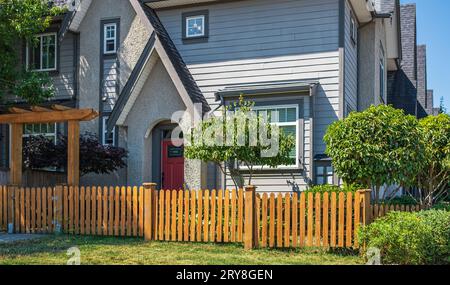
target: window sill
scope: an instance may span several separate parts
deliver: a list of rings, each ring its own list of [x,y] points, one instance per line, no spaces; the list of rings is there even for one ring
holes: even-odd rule
[[[198,37],[183,37],[182,42],[183,40],[183,44],[191,44],[200,43],[204,43],[208,42],[209,37],[207,36],[200,36]]]

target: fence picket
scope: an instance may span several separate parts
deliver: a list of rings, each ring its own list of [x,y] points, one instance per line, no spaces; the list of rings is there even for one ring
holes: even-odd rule
[[[270,222],[269,231],[270,229],[269,240],[269,245],[271,248],[275,247],[275,195],[276,194],[272,193],[270,195],[270,216],[269,218]]]
[[[198,204],[197,208],[198,212],[197,213],[197,217],[196,240],[199,242],[203,241],[202,240],[202,224],[203,200],[203,192],[200,188],[200,190],[198,190]]]
[[[96,188],[95,186],[91,188],[91,217],[90,221],[91,229],[90,231],[92,235],[96,235],[97,221],[97,186]]]
[[[322,226],[323,232],[322,234],[323,238],[323,245],[324,247],[328,247],[329,245],[329,193],[327,192],[326,191],[323,195],[323,211],[322,216],[323,224],[322,222],[323,228]]]
[[[176,241],[176,237],[177,221],[177,190],[173,190],[171,194],[172,203],[171,208],[171,241]]]
[[[79,196],[80,198],[79,188],[78,186],[74,186],[73,198],[74,208],[74,224],[75,234],[79,234],[79,216],[80,218],[79,211]]]
[[[133,190],[132,187],[128,186],[127,188],[126,205],[126,234],[127,236],[131,236],[132,234],[132,194]]]
[[[218,192],[217,203],[218,203],[217,216],[217,242],[222,242],[222,238],[223,230],[222,232],[223,226],[223,190],[220,189]]]
[[[103,227],[102,229],[103,223],[102,219],[103,213],[103,206],[102,193],[103,191],[102,187],[97,187],[97,230],[96,234],[98,235],[102,235],[103,233]]]
[[[30,218],[30,208],[31,200],[30,196],[31,192],[30,188],[26,188],[25,193],[25,231],[28,235],[31,231],[30,230],[31,223]],[[1,224],[1,220],[0,218],[0,222]]]
[[[209,190],[205,190],[204,193],[204,210],[203,229],[203,240],[204,242],[208,242],[209,240],[209,211],[210,203],[209,194]]]
[[[109,196],[108,207],[109,211],[108,216],[108,234],[109,236],[113,236],[114,234],[114,196],[115,192],[114,187],[109,187]],[[143,213],[142,213],[140,217],[143,217]]]
[[[315,237],[315,246],[318,247],[321,245],[321,216],[322,212],[321,203],[321,195],[320,193],[316,193],[315,200],[315,229],[314,233]]]
[[[306,225],[305,221],[306,217],[305,218],[306,206],[306,195],[305,193],[301,193],[300,195],[299,214],[299,225],[300,223],[299,233],[300,237],[299,244],[302,248],[305,244],[306,230]]]
[[[91,233],[91,223],[90,225],[91,219],[91,186],[90,188],[89,186],[85,188],[85,212],[86,210],[85,217],[85,231],[87,235],[90,235]]]
[[[340,247],[344,247],[344,239],[345,215],[345,196],[343,192],[340,192],[339,195],[339,209],[338,213],[339,217],[338,228],[338,246]]]
[[[277,247],[281,248],[282,246],[283,248],[283,197],[281,193],[279,193],[277,197]]]
[[[314,197],[313,193],[308,193],[308,201],[307,224],[307,238],[306,245],[309,246],[313,246],[313,232],[314,222],[313,224],[314,218],[313,210],[314,204]]]
[[[191,212],[190,231],[190,241],[192,242],[196,241],[195,233],[196,221],[196,200],[197,202],[196,195],[196,191],[192,191],[191,194]]]
[[[261,243],[261,247],[267,247],[267,228],[268,222],[267,218],[268,210],[268,198],[267,193],[264,193],[262,197],[262,230]]]
[[[237,202],[236,197],[236,189],[232,189],[231,194],[231,224],[230,228],[231,236],[231,242],[236,242],[236,206]]]
[[[190,195],[190,191],[186,189],[184,197],[185,198],[184,203],[184,232],[183,241],[187,242],[188,240],[189,242],[189,217]]]
[[[170,238],[170,225],[171,219],[170,221],[171,205],[171,194],[170,190],[165,190],[165,219],[164,224],[165,222],[164,233],[165,231],[164,238],[165,236],[164,240],[169,242]]]
[[[284,224],[284,238],[284,247],[290,247],[290,235],[291,237],[290,228],[290,221],[291,217],[290,213],[291,203],[291,196],[288,194],[286,194],[285,197],[285,205]]]
[[[355,193],[354,202],[354,247],[357,248],[359,244],[358,238],[358,234],[360,223],[361,198],[359,192],[357,192]]]
[[[224,202],[224,223],[223,225],[224,229],[223,233],[224,235],[223,240],[224,242],[228,242],[229,240],[229,215],[230,211],[229,204],[230,195],[230,191],[228,189],[225,191]]]
[[[210,240],[211,242],[215,242],[216,240],[216,199],[216,191],[214,188],[211,193],[211,216],[210,235]]]
[[[177,237],[178,237],[177,240],[179,241],[183,241],[183,204],[184,192],[185,191],[182,190],[178,191],[178,206],[177,225],[177,232],[178,230]]]
[[[243,233],[244,223],[243,219],[244,215],[244,191],[243,189],[239,189],[238,192],[238,219],[237,232],[238,230],[237,237],[237,241],[239,242],[243,242]]]
[[[24,188],[20,188],[20,226],[20,231],[21,233],[25,233],[26,232],[25,225],[25,190]]]
[[[352,245],[352,230],[353,224],[352,226],[353,212],[352,206],[353,204],[353,194],[352,192],[348,192],[347,194],[347,198],[346,203],[347,201],[346,210],[346,247],[351,247]]]
[[[292,210],[292,247],[296,248],[298,245],[298,193],[294,192],[296,193],[293,193],[292,202],[292,206],[291,204]]]
[[[32,233],[36,233],[36,188],[34,187],[32,188],[31,189],[31,198],[30,205],[31,203],[30,210],[30,215],[31,215],[30,219],[31,225],[30,232]],[[1,213],[1,208],[0,211]],[[6,209],[6,206],[5,207]]]
[[[80,192],[80,234],[83,235],[85,234],[85,187],[81,187]]]
[[[330,224],[331,228],[330,233],[331,233],[330,242],[330,246],[332,247],[336,247],[336,231],[337,207],[336,192],[332,192],[331,195],[331,213],[330,218],[331,222]]]
[[[42,190],[42,231],[43,233],[47,233],[48,232],[47,223],[48,222],[47,217],[47,201],[48,203],[46,187],[43,187]],[[73,198],[73,192],[72,194],[72,200]],[[72,212],[73,210],[73,206],[72,207]],[[73,219],[72,217],[72,221],[73,223]],[[73,205],[73,203],[71,204]],[[17,204],[18,206],[18,203]],[[73,215],[73,212],[72,213]]]

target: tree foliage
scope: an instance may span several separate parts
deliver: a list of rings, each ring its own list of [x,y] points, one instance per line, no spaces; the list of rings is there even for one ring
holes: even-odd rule
[[[403,111],[389,106],[381,105],[379,106],[372,106],[363,112],[353,112],[346,119],[333,123],[328,129],[324,139],[327,145],[326,152],[331,158],[337,174],[347,183],[357,183],[375,188],[376,200],[380,199],[380,188],[384,185],[391,185],[408,186],[414,184],[416,176],[422,167],[424,159],[423,144],[420,138],[420,132],[418,122],[415,117],[405,115]]]
[[[53,96],[54,91],[46,73],[38,73],[31,71],[26,71],[23,66],[20,66],[18,57],[21,43],[27,42],[31,45],[36,45],[36,40],[34,35],[43,32],[50,25],[52,16],[62,13],[64,8],[49,6],[49,1],[39,0],[0,0],[0,99],[7,94],[12,94],[17,95],[26,100],[32,99],[31,103],[35,104],[49,97]]]
[[[418,186],[421,190],[421,203],[431,206],[442,198],[449,194],[450,188],[450,116],[446,114],[439,114],[441,115],[427,117],[419,121],[422,141],[425,147],[424,150],[425,155],[424,160],[424,166],[418,177]]]
[[[126,167],[127,152],[122,148],[111,146],[104,146],[98,141],[97,137],[89,133],[80,136],[80,174],[85,175],[89,173],[103,174],[107,174],[122,168]],[[30,169],[37,169],[48,168],[65,169],[67,166],[67,136],[61,136],[56,144],[51,140],[42,136],[35,136],[27,138],[27,142],[24,146],[23,152],[24,156],[24,167]]]
[[[230,175],[236,187],[242,187],[246,183],[250,185],[255,170],[265,167],[273,168],[283,165],[291,165],[295,163],[295,159],[290,158],[290,154],[295,145],[295,138],[280,131],[278,127],[269,124],[267,118],[262,115],[257,115],[253,110],[254,102],[246,101],[241,97],[239,101],[224,109],[220,117],[213,116],[205,120],[198,126],[192,130],[192,135],[187,136],[188,144],[185,148],[185,157],[191,159],[197,159],[202,161],[215,163],[225,175]],[[274,150],[261,139],[262,132],[266,132],[273,135],[269,139],[278,145],[276,152],[269,155],[266,154]],[[255,126],[259,126],[256,137],[251,135]],[[239,129],[243,130],[242,136],[238,135]],[[248,181],[245,181],[244,175],[248,173]],[[198,138],[202,138],[200,144]]]

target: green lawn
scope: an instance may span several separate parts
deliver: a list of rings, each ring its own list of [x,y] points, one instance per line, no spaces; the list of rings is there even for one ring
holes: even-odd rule
[[[246,251],[241,244],[212,244],[190,243],[148,242],[139,239],[125,238],[80,237],[58,236],[50,236],[38,240],[18,242],[11,244],[0,244],[0,265],[15,264],[66,264],[68,259],[66,253],[67,249],[74,246],[78,247],[81,253],[81,264],[140,264],[157,265],[161,264],[194,265],[254,265],[277,264],[322,264],[331,265],[336,264],[347,265],[362,264],[362,260],[358,255],[332,253],[319,249],[285,250],[274,250],[262,249]]]

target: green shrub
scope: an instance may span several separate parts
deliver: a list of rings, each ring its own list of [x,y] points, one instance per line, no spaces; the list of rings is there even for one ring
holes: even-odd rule
[[[450,211],[450,202],[443,201],[439,203],[434,206],[433,209],[437,210],[441,210]]]
[[[450,212],[433,210],[416,213],[400,212],[390,212],[386,217],[376,220],[371,224],[361,229],[359,235],[361,243],[366,243],[365,249],[376,248],[380,250],[381,254],[381,263],[386,264],[416,265],[423,264],[450,264]]]
[[[402,196],[400,197],[396,197],[392,199],[384,201],[382,201],[386,204],[399,205],[417,205],[418,203],[413,197],[409,196]]]
[[[352,185],[345,185],[342,187],[334,185],[317,185],[312,187],[305,191],[307,193],[315,193],[313,194],[319,193],[324,194],[322,193],[329,192],[327,193],[336,192],[346,192],[344,193],[351,192],[353,193],[361,189],[364,189],[364,187],[361,187],[355,184],[350,184]]]

